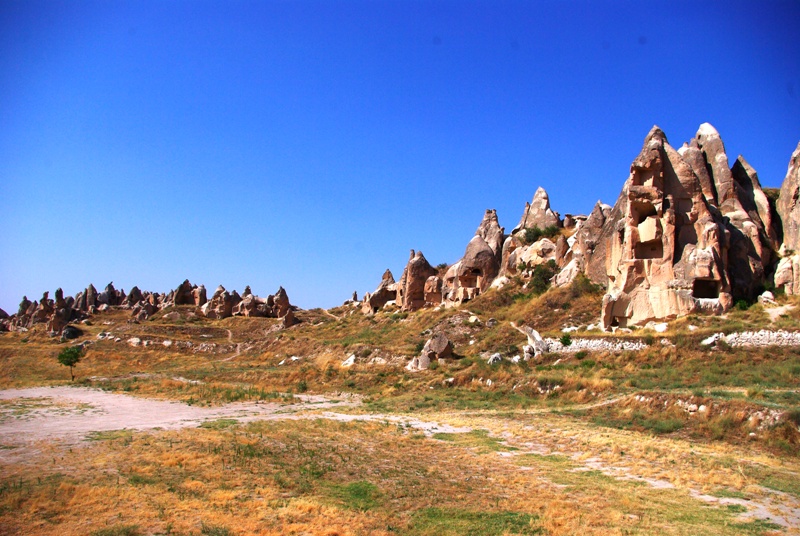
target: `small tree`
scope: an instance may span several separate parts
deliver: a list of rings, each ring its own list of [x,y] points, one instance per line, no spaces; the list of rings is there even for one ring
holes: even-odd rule
[[[82,348],[79,346],[70,346],[72,347],[65,348],[58,354],[57,358],[60,364],[70,367],[71,381],[74,381],[73,367],[79,362],[82,356]]]

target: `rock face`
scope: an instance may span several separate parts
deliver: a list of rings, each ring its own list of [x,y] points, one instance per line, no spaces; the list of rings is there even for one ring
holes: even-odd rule
[[[740,156],[732,169],[728,169],[728,161],[720,135],[710,124],[704,123],[699,129],[695,138],[689,145],[697,147],[703,155],[706,169],[710,174],[715,195],[711,198],[703,195],[709,205],[717,208],[724,219],[725,229],[729,236],[728,268],[733,299],[754,300],[762,289],[767,268],[772,261],[777,244],[776,234],[772,226],[767,199],[761,188],[755,171]],[[762,216],[768,220],[763,221]]]
[[[188,279],[187,279],[176,288],[173,295],[173,300],[174,305],[194,305],[195,303],[193,292],[194,289]]]
[[[550,226],[562,227],[562,222],[558,214],[551,210],[549,197],[544,188],[540,187],[536,191],[531,203],[526,203],[525,209],[518,225],[513,229],[512,234],[516,233],[527,228],[532,228],[537,227],[543,229]]]
[[[603,299],[602,320],[604,328],[644,323],[651,320],[671,318],[684,315],[696,310],[721,313],[728,309],[733,302],[727,271],[729,236],[722,219],[710,209],[700,181],[690,165],[668,144],[665,134],[657,127],[653,127],[645,140],[642,150],[631,166],[631,171],[622,193],[603,228],[600,240],[606,239],[605,263],[608,282],[608,292]],[[716,189],[730,188],[724,200],[732,205],[735,196],[732,178],[729,182],[721,179]]]
[[[444,279],[442,291],[444,301],[449,305],[462,303],[470,300],[487,290],[500,271],[500,266],[504,237],[504,229],[499,225],[495,209],[491,209],[486,212],[475,234],[468,244],[464,256],[447,270]]]
[[[383,274],[381,282],[375,291],[371,294],[365,293],[362,305],[362,311],[366,314],[372,314],[376,312],[390,301],[395,301],[397,294],[397,285],[390,270],[388,268]]]
[[[783,224],[783,243],[780,249],[783,256],[778,263],[774,278],[775,288],[783,288],[787,295],[795,295],[800,294],[800,205],[798,201],[800,197],[800,142],[791,157],[786,176],[783,182],[777,204],[777,211]]]
[[[425,286],[429,278],[436,276],[437,270],[430,265],[422,253],[411,250],[410,258],[402,275],[397,288],[396,300],[403,311],[415,311],[423,307],[426,303],[426,297]]]

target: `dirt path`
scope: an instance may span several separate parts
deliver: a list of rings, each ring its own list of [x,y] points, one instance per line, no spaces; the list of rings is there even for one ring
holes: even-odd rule
[[[219,362],[225,362],[230,361],[241,355],[241,351],[242,343],[236,343],[235,353],[231,356],[217,361]],[[232,344],[233,342],[233,335],[231,329],[226,329],[228,342]]]
[[[198,426],[206,421],[224,418],[232,418],[244,422],[259,419],[282,418],[296,418],[304,411],[350,406],[360,403],[358,398],[345,395],[340,399],[315,395],[295,395],[292,402],[236,403],[218,407],[191,406],[184,403],[140,398],[83,387],[41,387],[0,391],[0,463],[19,462],[35,454],[26,448],[40,441],[52,441],[67,445],[82,443],[91,433],[125,429],[133,430],[174,429]]]
[[[429,436],[438,433],[466,433],[478,429],[490,429],[490,435],[517,450],[497,454],[509,456],[531,453],[547,456],[556,454],[567,456],[580,466],[577,470],[597,470],[611,477],[622,480],[637,480],[656,488],[675,488],[675,483],[642,472],[631,464],[605,462],[584,439],[582,428],[561,428],[562,423],[542,428],[543,423],[529,424],[499,422],[490,415],[465,413],[437,414],[429,421],[408,415],[338,413],[336,409],[360,405],[360,398],[350,395],[296,395],[289,402],[235,403],[217,407],[200,407],[178,402],[147,399],[82,387],[40,387],[0,391],[0,472],[5,464],[33,462],[38,458],[41,442],[59,445],[64,448],[87,444],[93,434],[118,430],[166,430],[200,426],[203,422],[225,418],[245,422],[257,420],[323,418],[346,422],[355,421],[376,421],[393,423],[400,427],[418,430]],[[800,502],[794,497],[765,491],[746,500],[711,497],[687,482],[681,485],[696,499],[719,504],[737,504],[748,509],[742,516],[767,520],[792,530],[800,526]],[[588,405],[592,407],[613,403],[625,397],[621,397]],[[524,412],[529,417],[542,412]]]

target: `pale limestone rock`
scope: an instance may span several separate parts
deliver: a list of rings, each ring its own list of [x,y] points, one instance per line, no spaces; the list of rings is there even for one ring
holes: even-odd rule
[[[536,190],[531,203],[526,203],[525,209],[518,225],[513,229],[512,234],[519,232],[527,228],[533,228],[537,227],[543,229],[550,226],[556,226],[561,227],[562,223],[558,214],[551,209],[549,197],[544,188],[540,187]]]

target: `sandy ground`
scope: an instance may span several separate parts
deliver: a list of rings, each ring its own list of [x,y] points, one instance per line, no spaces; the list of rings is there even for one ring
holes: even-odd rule
[[[347,394],[338,397],[315,395],[295,395],[291,401],[233,403],[215,407],[194,406],[179,402],[148,399],[83,387],[38,387],[34,388],[3,390],[0,394],[0,463],[19,463],[35,456],[37,452],[33,446],[39,441],[48,441],[70,446],[80,444],[88,440],[93,433],[117,430],[166,430],[200,426],[203,422],[225,418],[246,422],[254,420],[312,418],[325,418],[343,421],[360,420],[374,420],[392,422],[420,430],[428,435],[439,432],[459,433],[468,432],[469,428],[457,427],[410,418],[376,414],[368,415],[352,415],[320,410],[348,407],[361,404],[358,397]]]

